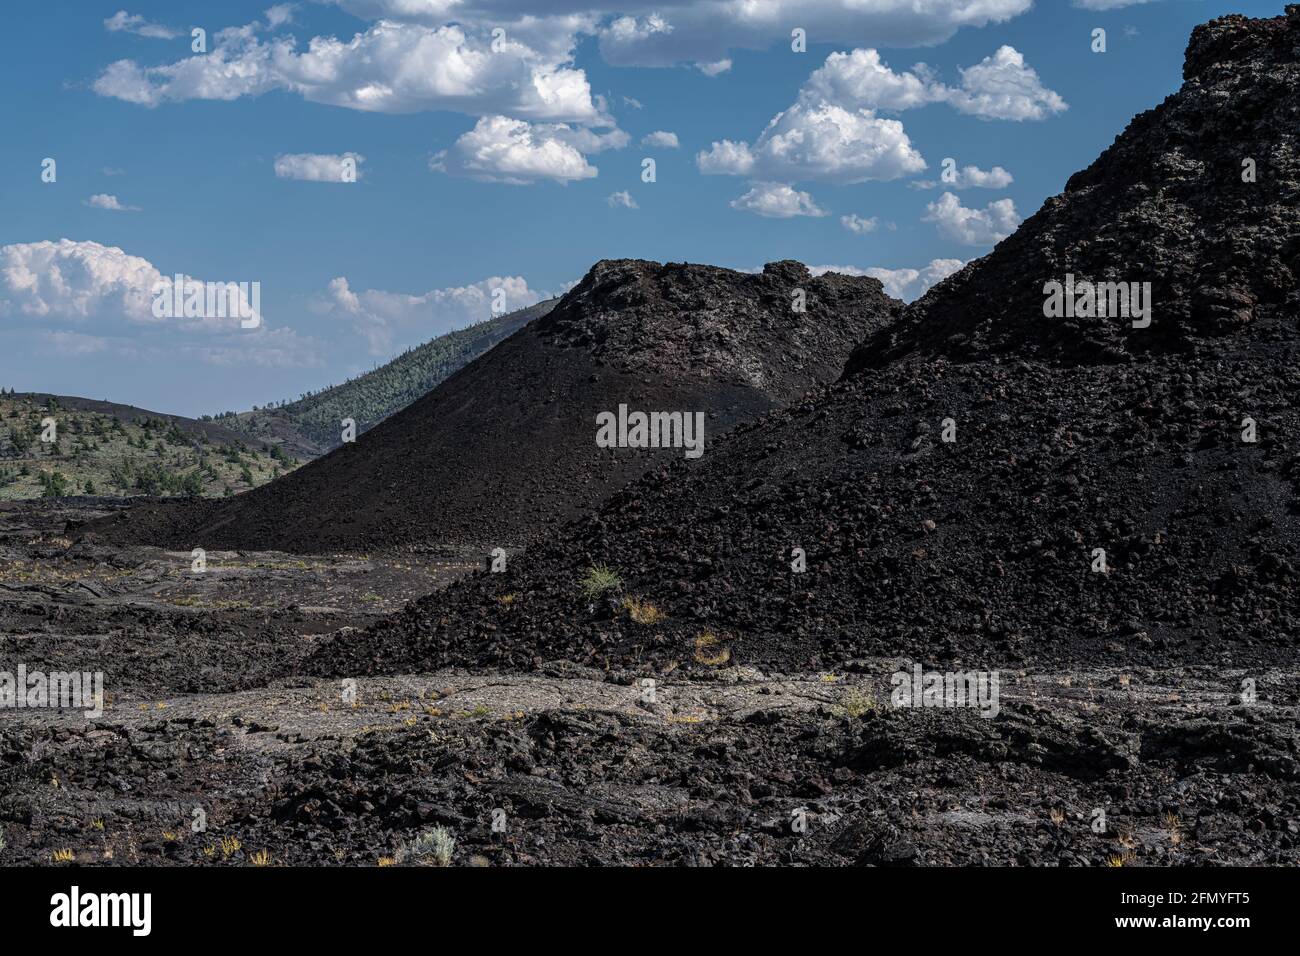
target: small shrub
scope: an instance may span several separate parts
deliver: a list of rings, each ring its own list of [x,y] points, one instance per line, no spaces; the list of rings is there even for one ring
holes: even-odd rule
[[[444,867],[450,864],[455,848],[455,839],[451,831],[441,826],[419,833],[411,842],[401,844],[395,854],[395,858],[398,862],[429,863]]]
[[[594,598],[607,591],[621,588],[622,584],[621,578],[611,569],[604,565],[594,565],[590,569],[581,583],[581,588],[585,597]]]
[[[623,601],[622,606],[634,623],[650,626],[660,623],[666,616],[654,605],[636,598],[628,598]]]
[[[847,716],[852,719],[859,719],[867,713],[876,709],[877,703],[869,689],[865,691],[853,686],[844,695],[841,700],[841,704]]]
[[[730,660],[731,654],[729,648],[722,644],[721,639],[716,635],[710,632],[704,632],[696,638],[694,648],[694,658],[696,662],[708,666],[720,666],[725,664]]]

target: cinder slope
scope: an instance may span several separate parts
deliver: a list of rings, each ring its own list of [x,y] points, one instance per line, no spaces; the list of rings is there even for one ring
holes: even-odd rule
[[[705,412],[706,447],[731,426],[798,399],[812,388],[836,378],[853,344],[894,318],[902,304],[888,297],[877,280],[831,274],[814,278],[797,262],[772,263],[757,275],[706,266],[617,260],[600,262],[548,315],[530,324],[455,374],[419,401],[359,438],[271,486],[209,508],[138,508],[94,529],[112,539],[185,547],[278,549],[305,552],[454,544],[509,547],[529,541],[548,528],[593,508],[648,468],[684,458],[683,449],[603,449],[596,446],[596,415],[626,404],[631,410]],[[798,289],[805,291],[806,312],[791,308]]]
[[[364,634],[346,636],[321,649],[311,667],[322,673],[402,672],[452,664],[524,667],[559,658],[643,672],[729,662],[792,669],[841,666],[870,654],[1010,668],[1052,660],[1123,665],[1183,661],[1245,667],[1293,659],[1299,614],[1300,342],[1296,293],[1300,259],[1300,5],[1280,18],[1226,17],[1196,28],[1182,90],[1132,123],[1109,151],[989,255],[930,292],[894,325],[867,338],[831,392],[738,430],[693,466],[657,470],[584,519],[512,562],[507,572],[464,580]],[[1154,321],[1143,330],[1125,316],[1075,320],[1045,318],[1043,286],[1067,273],[1154,283]],[[598,562],[616,570],[623,583],[593,601],[580,586],[587,569]],[[633,621],[626,598],[653,604],[665,618],[654,624]],[[1241,182],[1245,157],[1257,159],[1257,182]],[[795,547],[806,551],[807,571],[791,570]],[[1255,422],[1257,442],[1243,442],[1248,417]]]
[[[359,435],[419,399],[460,368],[481,355],[534,319],[546,314],[558,300],[550,299],[439,336],[399,355],[378,368],[343,383],[323,389],[282,406],[220,415],[216,421],[252,438],[280,445],[286,452],[304,460],[314,459],[341,445],[341,419],[353,418]]]

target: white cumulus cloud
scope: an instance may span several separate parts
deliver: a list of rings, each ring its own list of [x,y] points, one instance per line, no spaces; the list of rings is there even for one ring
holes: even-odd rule
[[[962,84],[954,88],[939,82],[924,63],[902,73],[892,70],[874,49],[857,49],[849,53],[832,53],[804,84],[794,105],[776,115],[753,143],[718,140],[695,157],[701,173],[752,176],[775,181],[822,181],[840,184],[890,180],[922,171],[927,165],[898,120],[879,117],[880,110],[898,112],[935,103],[947,103],[957,110],[986,119],[1040,119],[1067,106],[1058,94],[1042,86],[1037,75],[1016,49],[1004,45],[993,55],[961,72]]]
[[[822,65],[809,76],[802,89],[801,96],[811,102],[824,101],[848,106],[899,111],[916,108],[935,102],[942,87],[922,64],[909,72],[897,73],[884,63],[876,48],[831,53]]]
[[[963,267],[966,263],[959,259],[935,259],[921,269],[897,269],[871,268],[866,270],[866,274],[881,280],[887,293],[906,302],[910,302],[924,295],[926,291]]]
[[[592,94],[584,71],[571,67],[573,34],[542,37],[552,45],[538,49],[512,37],[493,49],[490,31],[456,24],[437,26],[382,20],[347,40],[317,35],[301,50],[291,36],[262,41],[254,25],[217,32],[210,52],[158,66],[142,66],[129,59],[110,64],[93,83],[96,93],[149,107],[184,100],[230,100],[284,89],[314,102],[372,112],[403,113],[446,109],[470,114],[503,113],[527,119],[600,124],[608,119]]]
[[[215,365],[236,360],[255,365],[319,365],[318,344],[286,327],[271,328],[264,315],[256,311],[257,326],[243,329],[238,313],[219,317],[167,317],[155,314],[155,297],[170,295],[175,275],[162,273],[152,262],[115,247],[89,241],[62,240],[0,245],[0,315],[6,316],[3,333],[38,332],[46,348],[54,348],[67,355],[83,355],[112,346],[116,354],[138,357],[188,355]],[[249,297],[239,296],[239,303],[251,311],[261,295],[252,296],[253,277],[231,277],[207,281],[248,283]],[[187,290],[205,281],[181,272],[181,280]]]
[[[622,207],[630,209],[638,209],[638,205],[628,191],[624,190],[613,193],[607,197],[607,203],[612,207]]]
[[[1043,119],[1052,114],[1066,109],[1067,105],[1059,94],[1043,86],[1035,70],[1027,65],[1022,54],[1011,46],[1005,45],[978,64],[961,70],[962,83],[959,88],[948,90],[944,99],[958,110],[987,120],[997,119],[1018,121]]]
[[[829,215],[826,211],[820,209],[808,193],[796,190],[785,184],[769,182],[754,182],[750,190],[729,204],[734,208],[770,218],[788,218],[804,216],[819,217]]]
[[[921,269],[902,268],[890,269],[877,267],[865,268],[843,265],[809,265],[811,275],[817,276],[827,273],[837,273],[855,276],[867,276],[879,279],[888,295],[909,302],[918,298],[934,285],[963,267],[965,263],[958,259],[935,259]]]
[[[806,30],[808,42],[889,47],[928,46],[944,42],[965,26],[974,28],[1004,22],[1031,9],[1033,0],[748,0],[668,0],[656,3],[631,1],[620,4],[620,15],[598,28],[600,50],[606,62],[624,66],[670,66],[684,63],[717,64],[736,49],[765,50],[778,42],[788,45],[795,25]],[[537,13],[544,5],[543,0],[524,1]],[[467,0],[467,7],[482,6],[473,0]]]
[[[851,111],[829,103],[810,105],[799,102],[776,116],[752,145],[721,140],[697,155],[697,165],[702,173],[752,176],[774,181],[822,181],[841,184],[891,180],[923,170],[927,165],[919,152],[913,147],[900,121],[876,117],[870,110]]]
[[[840,223],[847,230],[856,234],[865,234],[875,231],[879,225],[878,217],[863,218],[855,214],[840,216]]]
[[[281,3],[268,8],[264,14],[269,28],[276,29],[293,21],[294,3]]]
[[[856,49],[848,53],[834,53],[811,75],[800,93],[805,102],[830,102],[849,108],[901,111],[943,102],[960,111],[987,120],[1039,120],[1068,108],[1061,96],[1043,85],[1037,73],[1014,47],[1005,45],[977,64],[960,70],[961,84],[955,87],[943,84],[926,64],[918,64],[909,71],[896,72],[883,62],[877,49]]]
[[[1014,182],[1013,176],[1001,166],[995,166],[986,171],[972,164],[958,169],[953,166],[952,179],[943,181],[927,180],[919,180],[910,184],[913,189],[932,189],[942,185],[944,188],[960,190],[972,188],[1002,189]]]
[[[1003,199],[991,202],[982,210],[963,207],[957,196],[950,192],[946,192],[936,201],[928,204],[924,222],[934,222],[941,236],[964,245],[980,246],[993,244],[1009,236],[1022,222],[1011,199]]]
[[[430,168],[435,171],[481,180],[519,185],[548,180],[563,183],[596,177],[598,169],[588,163],[582,151],[604,148],[607,141],[588,130],[574,129],[563,124],[534,124],[499,115],[482,117],[472,130],[460,136],[450,149],[439,152],[430,160]]]
[[[667,131],[653,131],[642,138],[642,145],[661,148],[670,148],[674,149],[679,148],[679,140],[675,133]]]
[[[102,193],[89,196],[84,204],[91,207],[109,211],[139,211],[139,207],[122,204],[115,195]]]
[[[420,342],[492,317],[494,304],[499,301],[506,311],[513,311],[540,302],[545,296],[531,289],[524,278],[494,276],[469,285],[436,289],[417,295],[377,290],[353,291],[346,277],[337,277],[330,281],[326,294],[316,304],[317,312],[341,319],[366,341],[369,353],[374,356],[389,356],[398,348]]]

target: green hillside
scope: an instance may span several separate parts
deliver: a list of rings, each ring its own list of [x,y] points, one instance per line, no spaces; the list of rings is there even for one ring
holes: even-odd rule
[[[358,435],[421,397],[445,379],[532,320],[549,312],[557,300],[553,299],[446,334],[403,353],[381,367],[342,384],[304,395],[298,401],[237,413],[228,411],[210,419],[257,441],[280,446],[285,453],[302,458],[318,457],[341,443],[342,420],[349,418],[355,420]]]
[[[279,447],[250,443],[244,436],[213,424],[101,401],[33,393],[4,393],[0,395],[0,500],[77,495],[133,496],[138,495],[187,496],[223,496],[250,489],[299,466],[300,462],[286,455]]]

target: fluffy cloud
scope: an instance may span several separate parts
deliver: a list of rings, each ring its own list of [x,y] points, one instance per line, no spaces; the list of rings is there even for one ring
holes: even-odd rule
[[[1026,64],[1023,55],[1012,47],[1005,45],[978,64],[961,70],[962,84],[960,88],[948,90],[945,100],[958,110],[984,119],[1022,120],[1041,120],[1051,114],[1065,110],[1068,104],[1056,93],[1043,87],[1035,70]]]
[[[588,130],[574,129],[562,124],[532,124],[503,116],[488,116],[480,119],[472,130],[459,137],[450,149],[439,152],[430,161],[430,169],[451,175],[519,185],[546,179],[562,183],[596,177],[598,169],[588,163],[581,150],[596,151],[620,141],[619,137],[609,138],[614,134],[595,134]],[[621,142],[626,143],[625,133]]]
[[[920,107],[936,101],[938,91],[942,89],[922,64],[910,72],[896,73],[884,63],[876,49],[856,49],[849,53],[836,52],[829,55],[823,65],[813,72],[803,86],[801,97],[812,102],[822,101],[869,108],[900,111]]]
[[[826,211],[819,208],[808,193],[795,190],[789,185],[767,182],[756,182],[748,192],[730,203],[733,208],[754,213],[761,216],[771,218],[788,218],[804,216],[819,217],[829,215]]]
[[[566,44],[571,48],[579,34],[596,34],[603,59],[614,65],[664,67],[692,63],[707,76],[718,76],[732,68],[731,52],[738,49],[767,50],[777,43],[788,44],[793,24],[806,30],[808,42],[899,47],[934,45],[945,41],[964,27],[976,28],[1009,20],[1031,9],[1033,0],[756,0],[623,0],[617,6],[595,0],[568,0],[560,5],[551,0],[328,0],[364,19],[434,25],[452,21],[482,27],[502,26],[508,35],[534,46]]]
[[[143,67],[128,59],[108,66],[95,85],[100,93],[151,106],[173,99],[231,99],[282,88],[319,102],[387,113],[449,108],[471,113],[499,112],[535,120],[585,121],[599,111],[583,72],[572,67],[574,49],[582,35],[595,35],[607,63],[631,66],[695,65],[709,77],[731,69],[730,50],[762,50],[790,39],[791,23],[806,30],[809,41],[905,47],[942,43],[960,29],[1004,22],[1029,10],[1033,0],[763,0],[747,4],[728,0],[626,0],[615,8],[596,0],[569,0],[560,14],[549,0],[331,0],[357,16],[377,23],[348,41],[317,35],[301,53],[291,38],[262,42],[255,34],[290,22],[291,4],[281,4],[266,10],[265,20],[219,32],[213,52],[162,66]],[[167,29],[122,11],[105,23],[161,36]],[[507,41],[495,55],[491,52],[491,30],[504,28]]]
[[[378,290],[353,291],[346,277],[337,277],[329,282],[327,295],[316,303],[317,311],[343,320],[366,341],[370,354],[381,357],[390,355],[399,347],[420,342],[491,317],[494,300],[502,302],[507,312],[523,308],[542,300],[545,296],[529,288],[525,278],[516,277],[491,277],[470,285],[431,290],[419,296]]]
[[[876,43],[886,46],[919,46],[940,43],[962,28],[1003,22],[1030,9],[1033,0],[768,0],[740,3],[729,0],[625,0],[615,5],[592,0],[483,0],[327,0],[364,19],[386,19],[425,23],[447,22],[505,22],[510,14],[525,22],[561,19],[551,12],[558,7],[572,12],[562,17],[583,17],[598,36],[607,61],[621,65],[666,66],[687,63],[715,63],[733,49],[766,49],[779,40],[789,44],[792,25],[805,28],[810,42]]]
[[[260,24],[218,32],[211,52],[160,66],[143,67],[130,60],[120,60],[107,67],[94,83],[96,93],[149,107],[174,100],[230,100],[284,89],[311,101],[365,111],[403,113],[437,109],[471,113],[503,113],[524,118],[601,124],[608,121],[592,94],[584,72],[569,66],[574,35],[541,37],[553,46],[538,49],[512,37],[493,50],[490,32],[454,25],[434,26],[381,20],[348,40],[317,36],[301,52],[290,36],[264,41],[255,34]]]
[[[888,269],[876,267],[868,268],[839,265],[817,265],[808,267],[811,275],[818,276],[829,272],[855,276],[869,276],[880,280],[887,294],[907,302],[912,301],[924,294],[931,287],[963,267],[965,263],[958,259],[935,259],[922,269]]]
[[[700,152],[696,157],[697,166],[702,173],[708,175],[747,175],[752,171],[754,164],[754,157],[747,143],[724,140],[713,142],[709,150]]]
[[[276,157],[274,164],[275,175],[279,178],[318,182],[336,183],[354,181],[345,174],[349,169],[359,181],[362,176],[360,166],[365,157],[352,151],[342,154],[286,154]],[[346,165],[346,160],[352,160],[352,165]]]
[[[926,46],[942,43],[963,27],[977,27],[1003,22],[1030,10],[1033,0],[763,0],[754,3],[731,0],[670,0],[654,3],[620,3],[620,15],[599,29],[600,50],[606,62],[626,66],[669,66],[684,63],[717,64],[735,49],[766,50],[779,41],[788,44],[793,25],[806,29],[809,43],[871,44],[884,47]],[[539,11],[545,4],[533,0]],[[483,5],[467,0],[470,7]]]
[[[875,231],[879,225],[878,217],[863,218],[855,214],[840,216],[841,225],[847,230],[856,234],[865,234]]]
[[[570,126],[566,124],[553,124],[545,126],[534,125],[533,130],[544,130],[547,135],[567,144],[584,153],[596,153],[611,149],[623,149],[629,144],[630,138],[626,132],[616,128],[611,128],[604,132],[599,132],[590,128]]]
[[[962,112],[989,120],[1041,120],[1068,107],[1058,93],[1044,87],[1035,70],[1027,65],[1021,52],[1006,44],[979,63],[960,70],[961,84],[954,88],[939,81],[928,67],[920,63],[908,71],[896,72],[883,62],[876,49],[856,49],[849,53],[834,53],[811,75],[800,93],[803,101],[836,103],[847,108],[900,111],[921,107],[933,103],[945,103]]]
[[[622,207],[630,209],[638,209],[638,205],[628,191],[625,190],[616,192],[607,197],[607,203],[612,207]]]
[[[775,117],[752,146],[723,140],[697,155],[697,165],[702,173],[753,176],[768,180],[803,181],[813,180],[844,184],[895,179],[927,168],[924,159],[912,145],[900,121],[878,118],[869,110],[852,111],[827,103],[812,105],[799,102]]]
[[[162,317],[154,314],[155,293],[168,295],[174,276],[164,275],[148,260],[96,242],[64,240],[0,245],[0,315],[6,316],[5,332],[37,331],[45,348],[67,355],[83,355],[111,348],[118,355],[137,358],[188,355],[209,363],[241,362],[258,365],[319,365],[316,343],[286,328],[270,328],[263,315],[257,314],[257,327],[244,329],[238,314],[221,317]],[[181,275],[186,286],[203,280]],[[250,307],[260,295],[240,301]]]
[[[388,18],[393,19],[405,19],[428,22],[449,19],[452,15],[464,12],[466,4],[461,0],[326,0],[361,18],[368,19]]]
[[[872,268],[865,270],[866,274],[878,279],[884,284],[886,293],[909,303],[923,295],[926,291],[963,267],[965,263],[958,259],[935,259],[920,270],[907,268],[897,269]]]
[[[932,189],[941,185],[948,189],[959,190],[973,188],[1001,189],[1011,184],[1014,180],[1012,175],[1000,165],[986,171],[972,164],[958,169],[954,166],[951,181],[919,180],[908,185],[915,189]]]
[[[84,201],[84,204],[91,207],[109,211],[139,211],[139,207],[123,205],[115,195],[109,194],[94,194]]]
[[[720,139],[696,156],[701,173],[753,176],[770,180],[845,183],[892,180],[927,168],[899,121],[878,117],[878,111],[901,111],[936,103],[947,103],[957,110],[986,119],[1040,119],[1067,106],[1058,94],[1045,88],[1017,50],[1005,45],[993,55],[961,72],[961,87],[944,86],[923,64],[901,74],[892,70],[874,49],[858,49],[848,53],[832,53],[804,84],[794,105],[777,115],[753,144]],[[991,176],[975,169],[972,175]]]
[[[77,242],[65,239],[56,243],[48,241],[0,246],[0,310],[10,314],[16,311],[27,316],[81,321],[103,312],[114,313],[132,323],[155,323],[151,308],[153,287],[163,277],[147,260],[126,254],[122,249],[93,242]]]
[[[927,205],[927,211],[922,221],[935,223],[941,236],[964,245],[980,246],[993,244],[1009,236],[1021,223],[1012,200],[1004,199],[991,202],[982,210],[963,207],[955,194],[946,191],[938,200]]]
[[[670,148],[675,149],[680,147],[678,138],[675,133],[666,131],[655,131],[646,135],[642,140],[642,145],[660,148]]]
[[[144,37],[156,39],[173,39],[181,35],[178,31],[165,26],[147,21],[142,15],[129,14],[126,10],[119,10],[116,14],[104,20],[104,27],[110,32],[127,32]]]
[[[294,3],[282,3],[268,8],[265,12],[268,27],[274,29],[292,22],[293,17]]]

